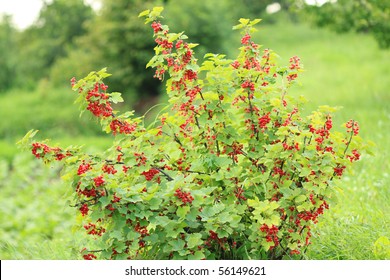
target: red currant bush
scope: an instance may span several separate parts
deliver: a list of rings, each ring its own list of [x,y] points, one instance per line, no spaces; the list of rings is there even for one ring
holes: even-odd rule
[[[105,68],[80,80],[72,79],[72,86],[82,111],[87,110],[100,120],[103,130],[113,135],[113,146],[102,154],[85,154],[80,148],[70,147],[65,149],[32,140],[35,132],[30,131],[20,143],[31,150],[34,156],[49,164],[54,161],[63,161],[63,176],[73,190],[72,204],[82,217],[85,231],[94,241],[94,247],[83,251],[84,259],[279,259],[300,258],[310,244],[313,229],[335,195],[335,185],[350,167],[361,158],[361,153],[366,147],[359,136],[358,122],[350,119],[341,131],[334,131],[332,119],[333,108],[324,105],[308,116],[302,114],[303,98],[288,95],[288,91],[296,82],[303,69],[300,58],[293,56],[287,66],[280,66],[277,55],[270,49],[264,49],[252,40],[252,33],[258,20],[241,19],[234,29],[242,31],[240,51],[236,59],[229,59],[220,54],[207,54],[205,62],[200,66],[193,51],[197,44],[188,43],[184,33],[173,33],[160,21],[162,8],[155,8],[140,14],[151,27],[156,44],[155,55],[146,66],[156,68],[155,77],[165,82],[169,104],[149,127],[144,126],[142,117],[133,117],[133,112],[119,113],[114,110],[112,104],[123,101],[119,93],[109,91],[103,81],[108,75]]]

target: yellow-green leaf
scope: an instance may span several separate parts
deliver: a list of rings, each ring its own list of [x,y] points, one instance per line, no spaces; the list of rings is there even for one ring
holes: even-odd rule
[[[296,197],[295,200],[296,203],[300,203],[306,200],[308,198],[304,195],[300,195]]]
[[[143,11],[137,16],[139,17],[148,16],[150,12],[150,10],[148,9]]]
[[[239,22],[245,26],[248,25],[249,21],[250,20],[245,18],[241,18],[240,17]]]
[[[251,27],[252,26],[260,22],[262,19],[255,19],[251,21],[250,22]]]

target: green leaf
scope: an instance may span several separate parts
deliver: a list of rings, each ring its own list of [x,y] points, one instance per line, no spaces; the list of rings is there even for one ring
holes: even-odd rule
[[[165,229],[167,239],[168,238],[173,239],[177,238],[180,233],[184,233],[184,229],[182,227],[176,228],[174,226],[170,226]]]
[[[225,207],[226,206],[222,203],[219,203],[212,206],[205,206],[200,214],[200,217],[201,215],[202,219],[207,220],[212,217],[213,217],[217,214],[221,212]]]
[[[281,103],[281,100],[278,98],[271,98],[269,102],[270,102],[270,104],[274,107],[280,107]]]
[[[280,206],[278,202],[274,201],[273,201],[269,204],[269,208],[272,210],[276,210],[275,209],[279,208],[279,206]]]
[[[190,260],[201,260],[205,258],[205,257],[204,253],[200,251],[197,251],[193,254],[195,255],[189,255],[188,258]]]
[[[284,187],[280,189],[280,191],[283,195],[284,198],[288,199],[292,199],[291,196],[293,195],[293,191],[289,188],[284,188]]]
[[[161,207],[162,199],[157,197],[153,197],[149,202],[150,208],[150,210],[157,210]]]
[[[157,216],[159,217],[155,218],[155,224],[160,226],[162,227],[166,227],[171,221],[167,216]]]
[[[158,18],[158,17],[162,17],[160,15],[161,13],[164,9],[164,7],[154,7],[152,11],[150,12],[149,17],[153,19],[154,20]]]
[[[101,211],[93,211],[90,216],[92,221],[96,222],[97,220],[105,218],[104,217],[104,213]]]
[[[232,162],[231,158],[227,157],[216,157],[215,159],[214,157],[215,162],[218,167],[224,168],[229,166]]]
[[[251,21],[250,22],[250,26],[252,26],[260,22],[262,19],[255,19]]]
[[[117,242],[114,246],[116,251],[119,253],[122,253],[126,248],[127,247],[125,243],[121,242]],[[134,244],[136,244],[135,242]]]
[[[98,77],[99,75],[101,79],[103,79],[112,75],[112,74],[106,72],[107,70],[106,66],[105,68],[103,68],[99,71],[97,73]]]
[[[300,173],[300,177],[306,177],[311,174],[311,169],[306,167],[302,168],[302,169]]]
[[[182,219],[182,220],[186,218],[187,213],[190,211],[190,207],[188,206],[179,206],[176,212],[177,216],[181,219]]]
[[[310,210],[312,206],[310,202],[305,202],[302,204],[297,206],[297,210],[300,212],[304,211],[308,211]]]
[[[121,93],[119,92],[114,92],[110,93],[110,100],[115,104],[119,103],[124,101],[122,97],[121,98]]]
[[[239,24],[232,27],[233,30],[238,30],[243,28],[245,26],[243,24]]]
[[[194,43],[190,43],[186,46],[191,49],[194,48],[200,44]]]
[[[230,212],[224,211],[226,212],[222,212],[219,216],[218,214],[218,221],[222,224],[230,223],[233,219],[233,217]]]
[[[140,235],[139,233],[132,230],[133,231],[128,232],[128,234],[126,236],[127,240],[128,240],[132,241],[137,239],[141,236]]]
[[[21,140],[17,142],[17,145],[23,149],[25,149],[30,148],[26,146],[30,143],[30,140],[35,136],[38,131],[39,130],[33,130],[33,129],[26,133],[26,134]]]
[[[307,197],[304,195],[300,195],[296,197],[295,200],[296,203],[300,203],[307,200]]]
[[[287,246],[289,249],[294,250],[298,248],[298,243],[294,242],[295,243],[289,243]]]
[[[248,206],[255,208],[259,205],[259,201],[258,197],[253,198],[255,199],[249,199],[247,200]]]
[[[285,180],[282,185],[283,190],[285,188],[289,188],[291,185],[293,181],[289,180]]]
[[[187,244],[188,248],[192,248],[196,247],[200,245],[202,245],[203,241],[202,238],[202,234],[200,233],[195,233],[187,235],[186,240],[187,238]]]
[[[148,16],[150,12],[150,10],[148,9],[143,11],[137,16],[139,17]]]
[[[267,211],[269,208],[269,201],[260,201],[258,205],[255,209],[260,213]]]
[[[232,220],[230,221],[230,225],[233,229],[234,228],[238,227],[241,221],[242,217],[239,215],[232,215]]]
[[[168,41],[171,43],[177,40],[183,33],[170,33],[169,36]]]
[[[103,208],[104,207],[111,203],[111,202],[110,198],[106,196],[103,196],[99,198],[99,200],[102,204]]]
[[[240,17],[239,22],[245,26],[247,26],[250,20],[245,18],[241,18]]]
[[[145,68],[154,67],[157,60],[158,61],[160,57],[160,55],[155,55],[157,56],[153,56],[146,65]]]
[[[110,237],[113,238],[118,239],[116,240],[121,240],[123,237],[123,235],[121,231],[115,230],[110,232]]]
[[[172,246],[172,250],[175,251],[179,251],[183,249],[185,245],[185,242],[181,239],[176,239],[178,240],[173,240],[168,243]]]
[[[271,224],[274,225],[278,226],[280,223],[280,216],[277,214],[275,214],[271,216],[270,219]]]

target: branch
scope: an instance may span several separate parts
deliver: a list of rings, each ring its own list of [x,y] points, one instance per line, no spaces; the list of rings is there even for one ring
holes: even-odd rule
[[[350,144],[352,140],[352,138],[354,134],[354,130],[353,129],[355,121],[354,123],[353,121],[352,126],[349,140],[348,141],[347,145],[344,151],[343,156],[345,156]]]
[[[160,168],[152,167],[157,170],[161,173],[166,177],[168,181],[173,181],[174,179],[169,175],[161,169]]]
[[[84,204],[95,200],[96,201],[92,204],[89,205],[93,205],[97,204],[98,200],[98,199],[102,196],[98,195],[97,196],[92,198],[88,200],[83,200],[78,203],[74,205],[68,205],[71,207],[76,207],[80,206]]]
[[[259,130],[257,128],[253,119],[253,107],[251,102],[250,95],[249,91],[247,92],[248,96],[248,101],[250,109],[251,117],[251,121],[253,126],[255,130],[254,132],[256,135],[256,140],[259,141]]]

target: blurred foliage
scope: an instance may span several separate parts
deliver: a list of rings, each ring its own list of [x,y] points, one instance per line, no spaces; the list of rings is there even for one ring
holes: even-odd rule
[[[1,192],[0,203],[0,241],[0,253],[1,259],[20,259],[25,258],[34,259],[53,259],[53,250],[57,251],[57,258],[68,259],[74,258],[75,253],[68,249],[72,244],[80,242],[72,232],[72,228],[75,224],[74,209],[69,207],[69,204],[64,202],[64,196],[67,192],[67,187],[59,178],[60,165],[51,168],[38,164],[27,154],[18,154],[10,164],[0,158],[0,188]],[[56,240],[58,248],[50,248],[45,244],[49,240]]]
[[[0,67],[1,65],[0,74],[0,93],[8,89],[12,86],[15,73],[15,48],[16,44],[15,40],[16,32],[11,23],[12,17],[5,15],[0,18]]]
[[[18,41],[18,77],[17,84],[27,86],[34,87],[39,79],[47,76],[51,67],[59,58],[64,57],[67,53],[67,48],[72,45],[76,37],[81,36],[86,30],[82,24],[93,16],[93,12],[91,7],[85,5],[83,0],[56,0],[52,2],[45,2],[37,21],[31,26],[20,34]]]
[[[107,67],[114,77],[108,79],[109,91],[120,91],[128,95],[125,97],[132,102],[139,98],[156,95],[158,94],[158,88],[160,83],[153,78],[153,70],[145,71],[145,66],[149,60],[153,53],[154,43],[152,35],[153,33],[150,27],[145,25],[138,17],[139,12],[145,9],[151,8],[157,1],[129,0],[122,0],[112,1],[104,0],[102,9],[96,17],[87,23],[87,34],[77,40],[75,46],[69,53],[68,57],[60,60],[53,68],[51,73],[51,77],[54,83],[59,84],[67,83],[72,76],[79,78],[83,77],[91,71]]]
[[[284,1],[264,0],[260,1],[256,0],[243,0],[243,5],[241,9],[243,13],[244,11],[245,17],[250,18],[257,17],[264,14],[267,7],[269,5],[275,2],[282,2]]]
[[[37,89],[33,91],[27,91],[13,90],[3,95],[0,104],[0,108],[1,116],[7,116],[6,121],[0,121],[0,139],[11,139],[22,136],[33,127],[49,133],[43,137],[54,137],[63,136],[64,132],[69,136],[74,136],[82,134],[87,135],[102,135],[100,125],[94,121],[86,114],[79,118],[79,111],[72,105],[76,94],[69,90],[55,90],[43,82],[41,82]]]
[[[195,0],[187,0],[184,5],[182,0],[169,0],[164,10],[167,24],[176,32],[186,31],[185,32],[191,42],[200,44],[195,50],[200,60],[206,52],[217,53],[227,53],[231,52],[230,37],[235,34],[232,30],[232,26],[236,25],[240,18],[252,18],[250,19],[260,18],[264,20],[263,23],[274,23],[276,18],[274,16],[267,14],[266,9],[268,5],[275,3],[279,3],[281,9],[288,10],[291,0],[281,0],[277,1],[273,0],[245,0],[241,1],[229,0],[222,1],[218,0],[201,1]]]
[[[239,18],[239,13],[236,13],[232,8],[235,1],[229,0],[225,1],[211,0],[207,1],[189,0],[185,2],[185,5],[181,5],[183,1],[177,0],[170,0],[165,9],[166,24],[171,28],[173,32],[185,32],[191,42],[200,44],[195,50],[198,59],[202,59],[206,52],[217,53],[226,53],[229,49],[224,46],[227,37],[230,36],[232,27]]]
[[[371,33],[375,38],[381,48],[390,48],[390,1],[378,0],[339,0],[335,2],[328,2],[321,6],[309,5],[304,5],[303,0],[299,0],[295,3],[305,9],[317,26],[323,27],[327,26],[338,32],[357,31],[355,32]]]
[[[46,235],[49,238],[53,238],[56,232],[56,227],[63,226],[71,221],[70,211],[65,211],[69,215],[67,220],[63,220],[64,214],[65,206],[60,196],[54,199],[53,194],[58,195],[57,188],[61,188],[63,183],[58,180],[58,175],[59,169],[40,166],[33,162],[29,156],[23,155],[14,158],[10,169],[6,161],[0,161],[1,170],[0,177],[0,186],[2,193],[2,197],[17,197],[18,199],[1,200],[1,212],[0,219],[1,223],[0,240],[10,240],[21,241],[23,236],[30,235],[30,240],[32,236],[39,237],[35,232]],[[48,205],[46,196],[53,198],[52,203]],[[62,194],[66,193],[64,188]],[[34,199],[30,196],[34,194]],[[41,215],[44,211],[45,215]],[[24,193],[29,195],[23,195]]]

